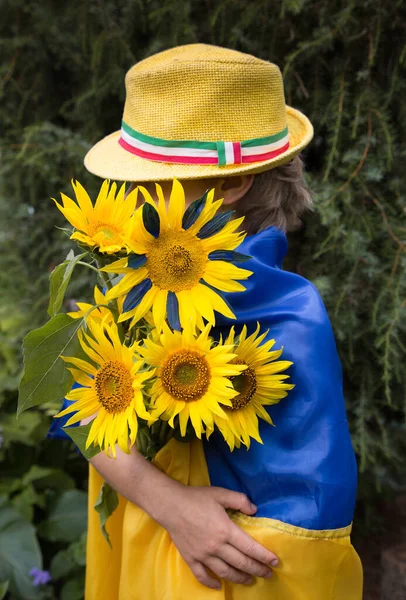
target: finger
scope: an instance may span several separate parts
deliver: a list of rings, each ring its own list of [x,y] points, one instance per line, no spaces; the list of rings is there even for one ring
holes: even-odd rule
[[[237,492],[223,488],[212,488],[215,492],[215,496],[218,502],[225,508],[230,508],[241,512],[248,515],[252,515],[257,511],[257,507],[253,504],[245,494]]]
[[[208,574],[206,569],[203,564],[198,562],[194,562],[190,567],[196,579],[203,585],[211,589],[221,590],[221,583],[216,579]]]
[[[277,566],[278,562],[278,559],[276,555],[257,542],[234,523],[230,533],[229,543],[244,554],[266,565]]]
[[[222,560],[238,570],[247,574],[258,577],[269,578],[272,574],[271,569],[263,563],[251,558],[234,547],[228,544],[223,547],[219,555]]]
[[[228,580],[228,581],[241,584],[249,584],[253,581],[251,576],[236,569],[219,558],[211,556],[205,560],[205,565],[216,575],[222,579]]]

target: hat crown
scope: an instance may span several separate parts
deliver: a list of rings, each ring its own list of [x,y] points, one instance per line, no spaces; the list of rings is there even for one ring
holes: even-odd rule
[[[234,50],[202,44],[193,44],[170,49],[147,58],[133,66],[126,75],[126,100],[123,119],[126,124],[145,135],[168,140],[215,141],[243,141],[277,134],[287,127],[287,117],[282,78],[279,68],[274,64]]]

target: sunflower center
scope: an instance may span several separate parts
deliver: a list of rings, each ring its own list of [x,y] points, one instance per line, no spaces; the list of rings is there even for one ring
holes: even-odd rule
[[[108,361],[100,368],[95,377],[95,387],[99,403],[103,406],[108,413],[114,414],[122,412],[129,406],[133,398],[132,378],[130,373],[126,367],[121,363],[117,361]]]
[[[204,269],[207,259],[202,242],[195,236],[187,231],[176,231],[170,230],[162,234],[150,244],[147,254],[147,261],[146,266],[149,272],[149,276],[153,284],[160,288],[174,292],[190,289],[198,284],[204,273]]]
[[[207,390],[210,382],[210,370],[206,360],[203,355],[196,352],[182,349],[172,354],[164,364],[161,373],[161,380],[165,391],[178,400],[182,400],[187,402],[196,400],[202,397]]]
[[[168,256],[168,261],[167,265],[169,270],[175,274],[179,276],[187,272],[191,269],[192,265],[192,258],[190,253],[188,249],[179,245],[174,245],[172,249],[172,254]]]
[[[231,399],[232,407],[223,407],[227,410],[233,411],[241,409],[248,405],[255,394],[257,389],[257,382],[255,370],[249,367],[238,375],[229,377],[232,382],[234,388],[239,394]],[[232,361],[235,364],[245,364],[243,360],[236,359]]]
[[[108,223],[102,222],[97,222],[92,225],[90,233],[89,231],[91,237],[101,234],[105,240],[110,241],[114,241],[119,239],[119,232],[117,228],[113,225]]]

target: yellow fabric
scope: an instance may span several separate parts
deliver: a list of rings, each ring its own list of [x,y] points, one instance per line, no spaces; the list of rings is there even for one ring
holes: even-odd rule
[[[299,111],[286,106],[281,72],[276,65],[247,54],[225,48],[203,44],[191,44],[170,49],[147,58],[133,66],[126,75],[126,99],[123,118],[125,123],[140,133],[165,140],[190,141],[243,141],[273,135],[280,132],[288,125],[290,148],[281,155],[266,161],[220,167],[215,165],[181,165],[157,162],[134,155],[117,144],[121,132],[116,131],[96,144],[85,157],[85,166],[91,172],[103,178],[127,181],[150,181],[169,180],[173,178],[188,179],[224,176],[240,173],[256,173],[289,161],[309,143],[313,134],[313,128],[309,120]]]
[[[86,585],[85,600],[291,600],[362,600],[362,570],[360,560],[350,541],[350,527],[338,530],[312,531],[288,525],[272,519],[249,517],[237,513],[232,517],[238,525],[262,544],[277,554],[280,562],[270,580],[258,579],[250,586],[223,583],[221,591],[210,590],[198,583],[174,546],[167,532],[150,518],[144,511],[121,498],[118,509],[110,519],[107,526],[113,546],[112,551],[101,534],[97,515],[93,507],[103,481],[95,470],[90,466],[89,495],[89,522]],[[173,440],[157,455],[156,464],[173,478],[190,485],[210,485],[202,444],[197,440],[189,444],[180,443]]]

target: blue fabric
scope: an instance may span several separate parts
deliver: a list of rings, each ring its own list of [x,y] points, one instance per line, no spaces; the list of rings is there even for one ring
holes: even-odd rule
[[[46,437],[52,439],[71,439],[62,428],[66,426],[66,422],[73,416],[73,412],[63,417],[54,418],[49,429]],[[61,411],[67,408],[73,404],[73,401],[69,401],[65,397]],[[78,383],[74,382],[71,389],[75,389],[81,387]],[[77,425],[71,425],[68,427],[73,427]]]
[[[218,433],[213,434],[204,444],[211,484],[246,493],[259,508],[255,516],[271,518],[309,529],[332,529],[347,526],[352,521],[356,495],[357,469],[346,418],[342,387],[342,372],[330,323],[323,303],[315,287],[299,275],[281,270],[281,265],[287,250],[287,240],[282,232],[272,227],[260,233],[247,237],[238,250],[253,257],[243,265],[255,273],[245,283],[247,292],[226,295],[237,317],[236,326],[246,324],[250,333],[254,330],[257,322],[261,322],[261,330],[270,328],[269,338],[276,339],[275,349],[284,346],[283,359],[293,361],[294,365],[287,371],[296,387],[280,403],[269,407],[275,428],[262,421],[260,428],[263,445],[253,440],[249,451],[244,447],[231,451]],[[218,332],[226,332],[233,322],[218,315]]]

